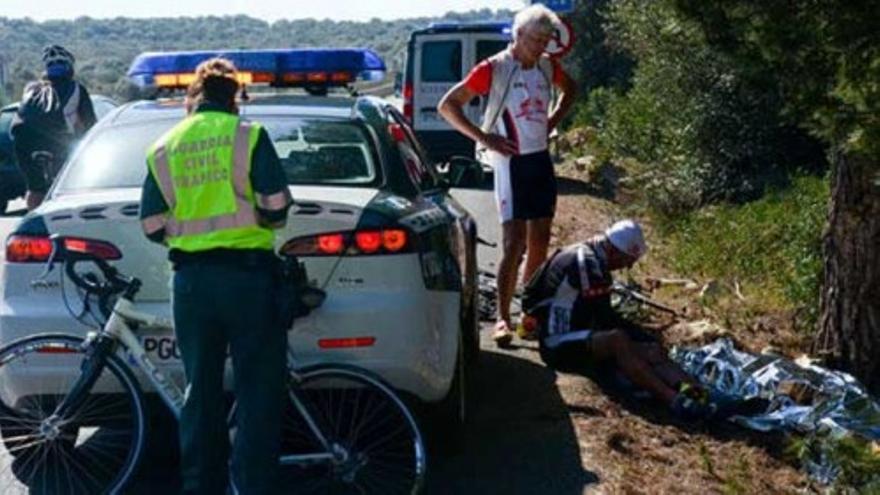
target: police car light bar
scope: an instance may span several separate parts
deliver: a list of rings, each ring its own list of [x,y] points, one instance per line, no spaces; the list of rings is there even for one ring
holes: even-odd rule
[[[507,22],[473,22],[469,23],[449,22],[434,22],[429,24],[427,30],[434,32],[496,32],[511,35],[511,23]]]
[[[316,86],[344,86],[358,79],[370,81],[383,79],[386,68],[384,62],[376,53],[368,49],[347,48],[343,49],[289,49],[192,51],[182,52],[148,52],[137,55],[126,74],[134,84],[141,88],[184,89],[196,78],[194,72],[199,63],[214,57],[223,57],[232,61],[238,70],[238,81],[243,84],[268,84],[275,87]]]

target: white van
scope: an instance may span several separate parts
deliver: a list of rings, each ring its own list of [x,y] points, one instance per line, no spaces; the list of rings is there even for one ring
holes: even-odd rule
[[[443,23],[432,24],[427,28],[413,32],[409,39],[402,87],[404,115],[409,119],[416,133],[434,161],[444,161],[454,155],[474,156],[474,143],[451,127],[437,112],[437,105],[444,94],[457,83],[479,62],[505,48],[511,40],[510,23]],[[471,122],[479,123],[485,108],[485,98],[476,98],[464,109]]]

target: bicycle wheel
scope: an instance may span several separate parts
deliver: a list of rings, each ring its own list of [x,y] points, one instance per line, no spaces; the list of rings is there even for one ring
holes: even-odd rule
[[[143,449],[145,434],[145,418],[143,401],[138,383],[125,363],[115,355],[108,356],[104,367],[93,386],[80,399],[79,405],[62,417],[54,416],[54,412],[78,378],[85,362],[91,358],[90,348],[83,348],[83,338],[60,334],[44,334],[18,340],[0,349],[0,433],[6,450],[0,450],[0,493],[20,493],[70,495],[119,494],[133,473]]]
[[[404,403],[382,379],[364,370],[342,365],[322,365],[291,373],[288,402],[282,424],[282,460],[284,485],[299,493],[410,494],[420,491],[426,469],[426,454],[421,434],[412,415]],[[333,460],[306,461],[304,455],[328,452],[315,431],[316,428],[325,439]],[[304,409],[309,418],[302,415]]]

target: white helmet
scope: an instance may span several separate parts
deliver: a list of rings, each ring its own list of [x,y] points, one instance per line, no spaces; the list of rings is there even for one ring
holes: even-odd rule
[[[620,251],[636,259],[640,258],[647,250],[647,246],[640,225],[631,219],[626,219],[616,222],[605,230],[604,235],[613,246]]]

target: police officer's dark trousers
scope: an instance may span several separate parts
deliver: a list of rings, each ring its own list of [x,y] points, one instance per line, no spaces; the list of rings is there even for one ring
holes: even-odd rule
[[[234,492],[244,495],[277,493],[280,427],[287,342],[285,333],[280,327],[274,301],[273,269],[271,265],[209,262],[191,262],[176,264],[173,284],[173,309],[176,333],[185,369],[187,384],[186,398],[180,421],[181,458],[184,493],[219,495],[226,493],[231,468]],[[236,415],[237,429],[229,465],[229,433],[223,385],[224,366],[228,347],[234,372],[234,393],[238,403]]]

